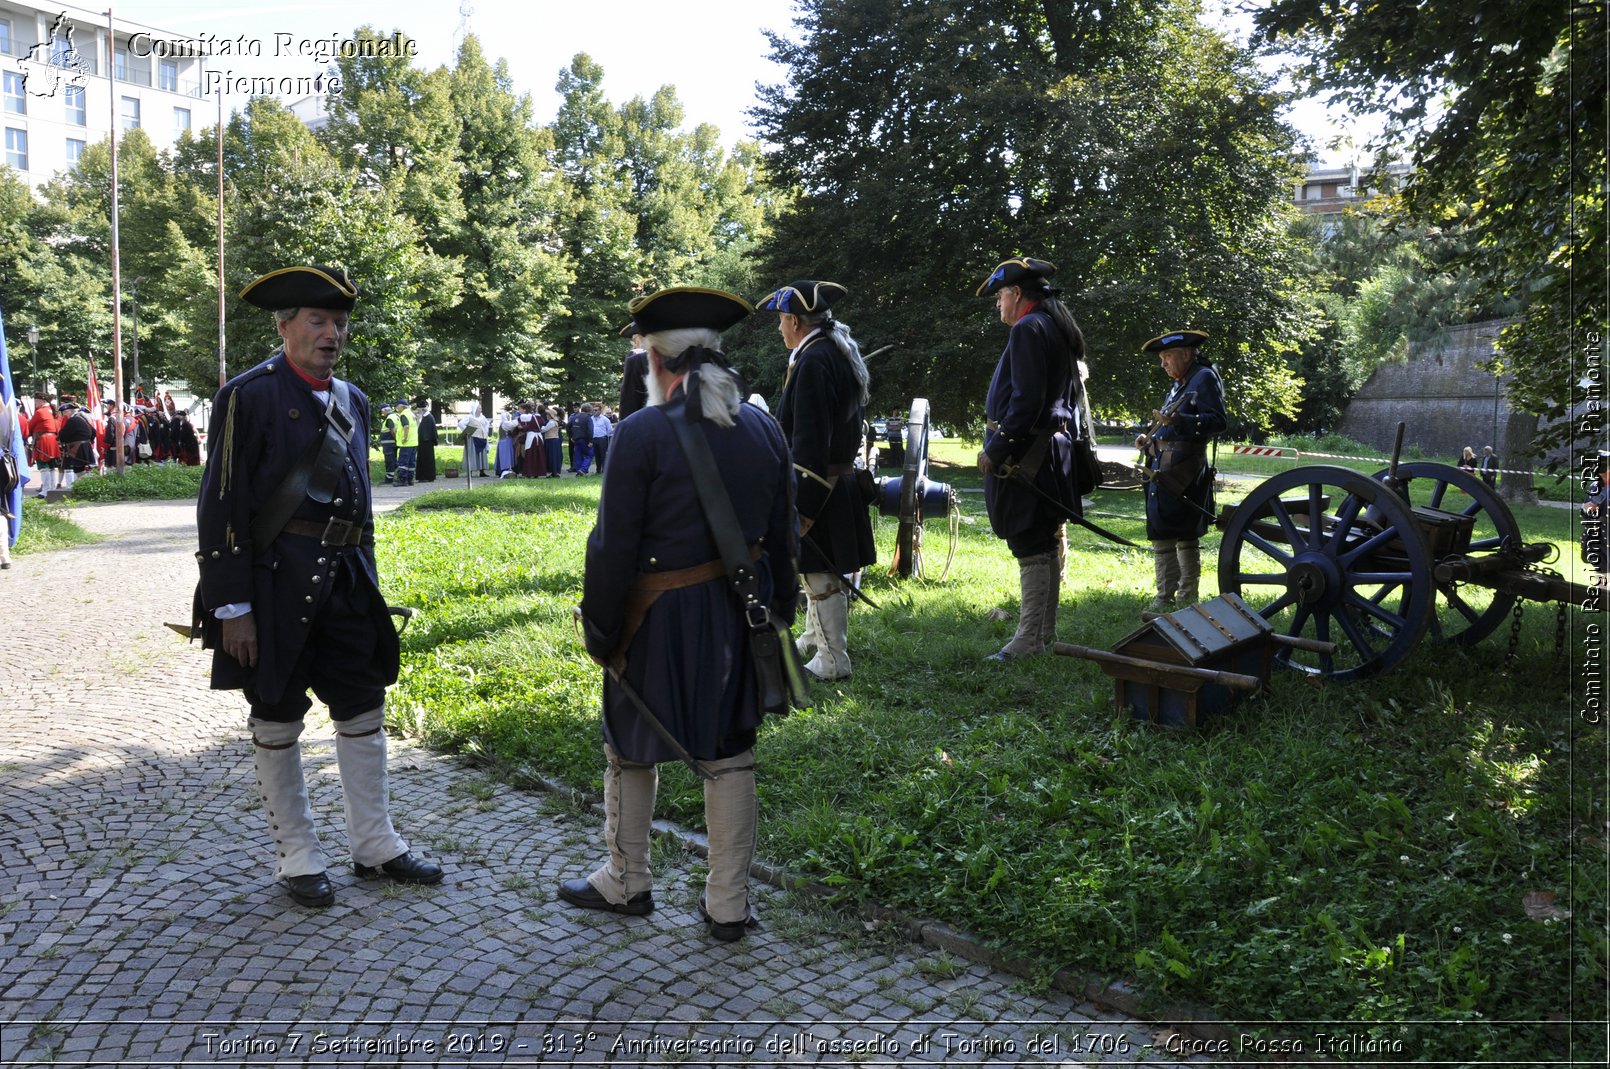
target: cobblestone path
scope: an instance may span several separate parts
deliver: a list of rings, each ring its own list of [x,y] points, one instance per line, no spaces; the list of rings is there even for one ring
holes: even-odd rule
[[[271,847],[256,793],[241,697],[207,689],[206,656],[161,625],[186,621],[193,582],[193,506],[186,501],[76,507],[73,518],[106,542],[22,558],[0,578],[0,596],[25,618],[26,642],[14,627],[0,650],[0,1065],[826,1065],[1177,1064],[1161,1029],[1021,982],[953,955],[865,931],[860,923],[762,888],[763,927],[735,945],[712,942],[697,921],[698,860],[671,841],[657,843],[660,909],[644,919],[591,915],[554,901],[557,880],[590,870],[598,855],[599,818],[546,796],[491,782],[453,760],[398,742],[392,748],[393,812],[405,837],[449,870],[441,886],[419,889],[357,879],[344,864],[340,793],[328,721],[311,714],[305,740],[313,803],[339,900],[324,911],[297,908],[271,879]]]

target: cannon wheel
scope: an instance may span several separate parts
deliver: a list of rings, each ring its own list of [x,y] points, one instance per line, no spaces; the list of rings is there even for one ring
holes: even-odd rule
[[[926,484],[928,456],[928,428],[929,404],[926,398],[914,398],[906,428],[907,438],[902,474],[897,541],[894,571],[900,578],[908,578],[920,568],[922,528],[920,508]]]
[[[1523,543],[1519,525],[1504,501],[1476,475],[1457,467],[1433,462],[1407,462],[1398,465],[1398,479],[1405,481],[1412,501],[1475,518],[1468,555],[1492,554],[1506,544],[1518,547]],[[1438,592],[1453,611],[1445,622],[1434,612],[1430,625],[1431,633],[1441,640],[1469,646],[1486,637],[1509,616],[1517,599],[1514,593],[1491,589],[1491,601],[1484,610],[1461,595],[1459,582],[1437,582],[1432,576]],[[1450,487],[1464,492],[1471,500],[1461,509],[1456,509],[1457,500],[1445,502]],[[1386,477],[1389,469],[1376,473],[1378,482]],[[1418,499],[1422,493],[1429,495],[1423,502]]]
[[[1436,592],[1429,553],[1411,510],[1391,489],[1347,468],[1312,465],[1279,473],[1257,486],[1235,510],[1224,532],[1219,559],[1220,591],[1241,594],[1279,633],[1337,644],[1335,654],[1320,654],[1281,645],[1275,657],[1283,664],[1308,674],[1342,680],[1370,678],[1390,670],[1416,646],[1434,615]]]

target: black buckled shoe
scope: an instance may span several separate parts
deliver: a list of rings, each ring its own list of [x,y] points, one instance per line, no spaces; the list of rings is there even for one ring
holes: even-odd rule
[[[699,903],[699,912],[701,919],[705,922],[712,937],[721,942],[733,942],[743,938],[747,931],[758,927],[758,922],[752,912],[742,921],[732,922],[717,922],[707,912],[705,898],[702,894]]]
[[[434,884],[441,882],[445,873],[439,864],[414,857],[409,851],[378,866],[370,866],[354,863],[354,871],[360,877],[367,878],[386,877],[403,883]]]
[[[651,891],[643,891],[632,896],[624,903],[612,903],[585,878],[561,881],[558,888],[558,897],[569,904],[582,908],[635,916],[648,915],[655,908]]]
[[[291,898],[300,905],[312,907],[325,907],[334,903],[335,897],[333,887],[325,873],[321,873],[290,876],[284,878],[283,882]]]

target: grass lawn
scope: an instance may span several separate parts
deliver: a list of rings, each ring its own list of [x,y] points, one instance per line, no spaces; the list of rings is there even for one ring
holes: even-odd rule
[[[1090,662],[1052,656],[1003,665],[983,660],[1009,637],[1013,622],[988,620],[991,608],[1017,609],[1016,565],[990,533],[968,442],[938,443],[933,474],[960,489],[964,518],[955,566],[946,582],[897,581],[874,568],[865,587],[882,609],[852,612],[853,678],[815,687],[816,706],[761,729],[761,855],[842,893],[950,922],[1042,964],[1135,981],[1158,1002],[1193,1000],[1228,1020],[1349,1022],[1416,1059],[1524,1062],[1604,1051],[1602,1019],[1606,976],[1605,728],[1582,717],[1585,658],[1598,633],[1586,613],[1565,614],[1565,659],[1556,661],[1554,607],[1530,605],[1507,664],[1508,624],[1473,649],[1425,643],[1385,678],[1345,684],[1280,671],[1267,697],[1190,733],[1144,729],[1113,710],[1111,682]],[[597,717],[599,672],[587,659],[570,623],[600,483],[570,479],[431,491],[380,522],[381,570],[390,600],[423,609],[403,637],[404,665],[392,709],[427,741],[597,792],[603,764]],[[1128,550],[1074,530],[1059,634],[1064,641],[1106,648],[1134,628],[1151,580],[1150,550]],[[702,824],[702,794],[691,773],[674,764],[662,768],[660,812],[693,827]],[[1104,491],[1093,512],[1097,521],[1145,544],[1140,495]],[[1529,541],[1550,540],[1574,555],[1572,513],[1530,507],[1517,513]],[[1206,537],[1204,588],[1214,591],[1217,531]],[[889,559],[896,523],[878,520],[878,549]],[[941,525],[932,527],[928,554],[942,560]]]

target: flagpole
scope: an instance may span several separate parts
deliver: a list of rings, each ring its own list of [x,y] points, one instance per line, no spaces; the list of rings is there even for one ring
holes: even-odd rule
[[[216,133],[218,194],[217,199],[218,288],[218,383],[221,388],[227,381],[225,347],[224,204],[224,170],[223,147],[224,132],[223,111],[224,90],[220,80],[218,94],[218,116]]]
[[[123,373],[121,351],[121,286],[119,224],[120,211],[118,158],[119,100],[115,82],[116,76],[115,28],[113,22],[113,12],[110,6],[107,12],[108,24],[108,64],[111,155],[111,242],[113,301],[114,418],[113,425],[117,435],[116,469],[120,476],[126,471],[123,447]]]

